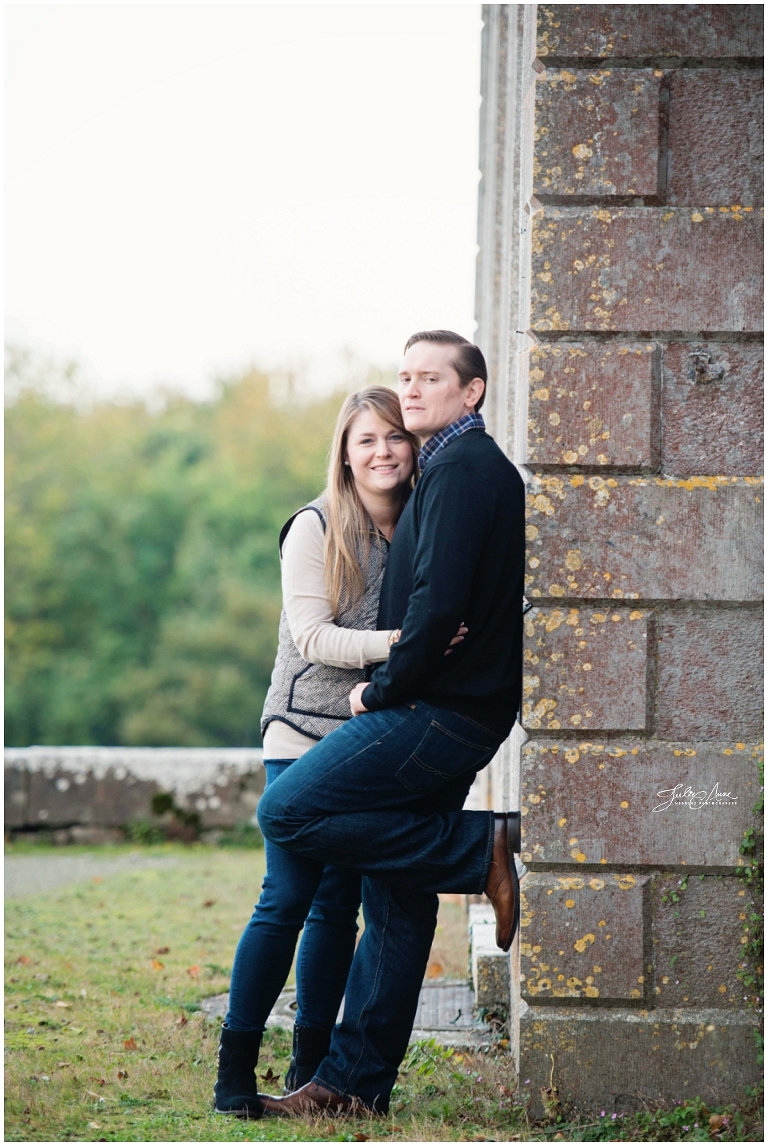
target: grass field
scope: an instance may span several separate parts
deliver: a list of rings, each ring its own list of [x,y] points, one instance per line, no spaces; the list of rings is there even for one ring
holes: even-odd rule
[[[526,1113],[526,1093],[512,1094],[511,1061],[501,1046],[496,1053],[472,1055],[443,1049],[427,1042],[414,1046],[403,1064],[388,1119],[239,1122],[213,1115],[210,1105],[219,1025],[205,1020],[197,1008],[202,997],[226,991],[235,944],[259,891],[264,852],[166,845],[143,853],[173,860],[173,865],[106,875],[52,892],[9,901],[6,906],[6,1139],[14,1141],[467,1141],[564,1140],[749,1141],[762,1139],[754,1112],[720,1109],[728,1121],[711,1130],[708,1111],[694,1105],[610,1122],[610,1117],[583,1126],[531,1124]],[[466,935],[461,907],[448,903],[442,906],[430,973],[462,977],[466,972]],[[272,1029],[265,1040],[259,1085],[276,1094],[287,1063],[290,1036]],[[120,849],[104,849],[98,854],[120,856]]]

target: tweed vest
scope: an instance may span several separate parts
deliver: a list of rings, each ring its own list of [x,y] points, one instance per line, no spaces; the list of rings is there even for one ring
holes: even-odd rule
[[[363,668],[346,669],[307,662],[301,656],[292,638],[284,608],[280,616],[278,650],[261,720],[262,736],[271,720],[280,720],[309,737],[319,740],[350,718],[349,692],[367,677]],[[362,543],[358,543],[357,556],[364,573],[365,589],[360,601],[340,609],[335,623],[342,628],[375,630],[382,581],[389,545],[375,532],[366,558]],[[310,511],[318,514],[325,530],[326,524],[324,500],[322,496],[295,513],[281,530],[279,542],[281,555],[283,543],[298,513]]]

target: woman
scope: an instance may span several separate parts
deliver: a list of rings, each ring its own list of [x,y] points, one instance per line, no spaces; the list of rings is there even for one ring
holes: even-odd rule
[[[365,677],[365,666],[385,660],[399,632],[375,631],[379,595],[390,539],[412,487],[419,441],[404,429],[398,398],[388,389],[373,386],[347,398],[339,414],[330,453],[327,486],[323,494],[292,517],[280,533],[283,605],[276,662],[262,720],[267,785],[273,782],[292,762],[350,716],[348,692]],[[296,969],[298,1005],[287,1089],[293,1090],[309,1082],[328,1050],[355,946],[360,892],[359,874],[326,866],[305,924],[300,891],[317,880],[317,865],[266,843],[267,871],[259,903],[238,945],[232,972],[229,1009],[221,1034],[214,1108],[217,1112],[256,1118],[261,1112],[254,1076],[262,1034],[269,1014],[289,974],[299,931],[304,928]]]

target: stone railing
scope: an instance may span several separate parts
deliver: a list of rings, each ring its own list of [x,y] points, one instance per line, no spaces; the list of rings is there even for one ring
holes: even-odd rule
[[[15,835],[46,829],[66,835],[73,841],[93,841],[115,835],[125,824],[151,815],[153,797],[161,792],[171,794],[175,806],[185,811],[198,813],[203,831],[229,828],[251,821],[264,785],[261,748],[152,748],[35,746],[5,749],[5,830]]]

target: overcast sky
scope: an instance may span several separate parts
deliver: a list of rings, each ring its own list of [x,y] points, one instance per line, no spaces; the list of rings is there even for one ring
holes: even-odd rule
[[[213,377],[258,362],[268,365],[306,360],[319,386],[333,380],[342,346],[384,367],[397,361],[404,339],[415,330],[442,325],[473,334],[481,11],[479,5],[108,5],[28,5],[5,6],[6,97],[6,340],[81,361],[86,377],[105,394],[148,390],[159,382],[204,395]]]

